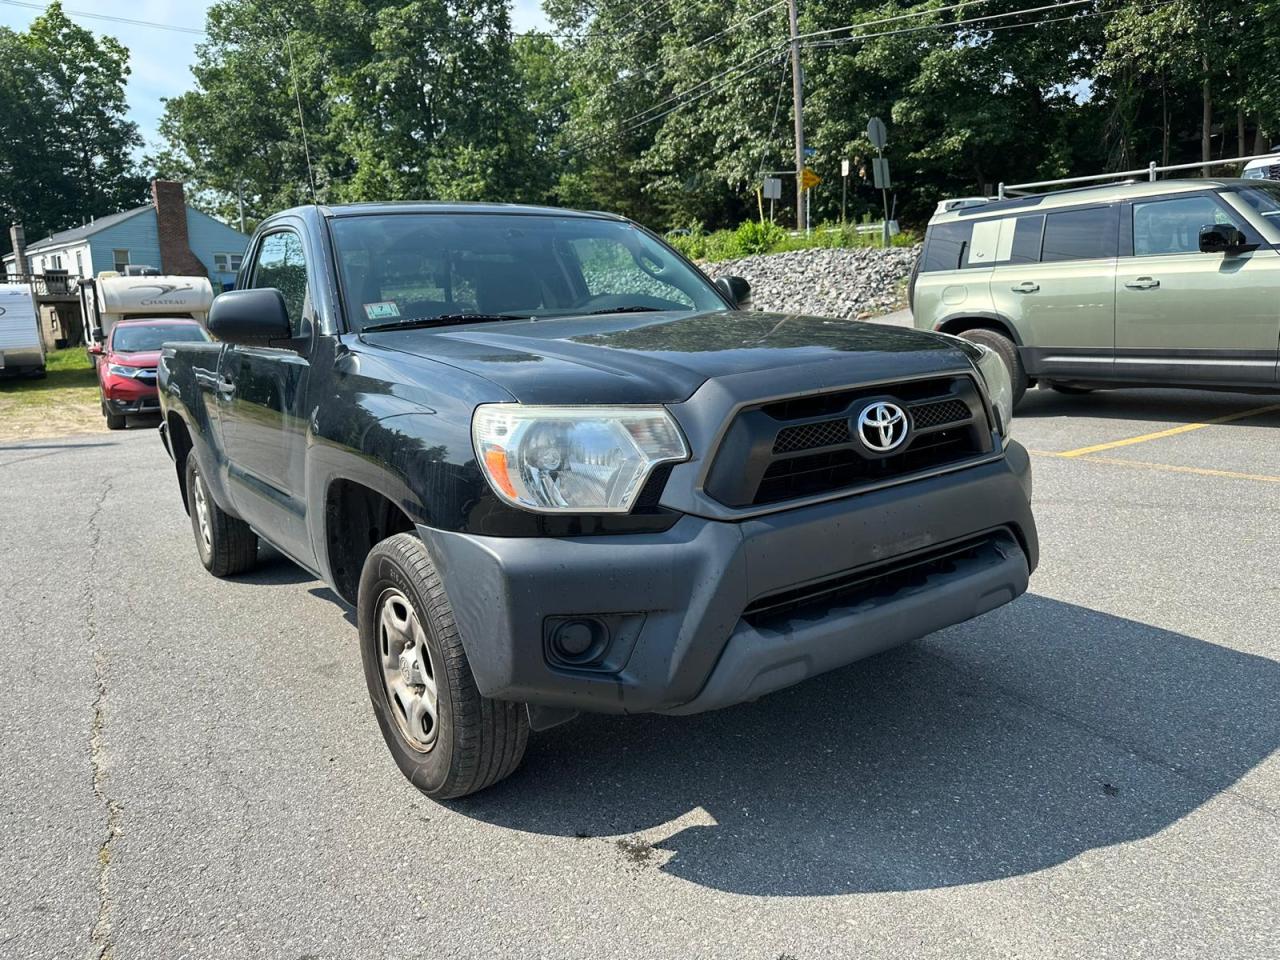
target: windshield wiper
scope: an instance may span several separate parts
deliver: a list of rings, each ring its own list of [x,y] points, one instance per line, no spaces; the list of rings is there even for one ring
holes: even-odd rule
[[[495,322],[511,320],[526,320],[531,318],[526,315],[473,313],[457,313],[415,318],[407,318],[364,326],[361,330],[362,333],[404,329],[420,328],[480,322]]]
[[[618,313],[653,312],[662,312],[661,308],[639,305],[631,305],[629,306],[624,306],[608,308],[590,311],[589,315],[600,315]]]

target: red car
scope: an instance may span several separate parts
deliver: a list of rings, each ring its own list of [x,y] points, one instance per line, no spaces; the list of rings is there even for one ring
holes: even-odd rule
[[[115,323],[104,344],[94,343],[88,349],[95,360],[100,390],[102,412],[109,430],[124,429],[127,415],[158,413],[160,409],[156,384],[156,370],[162,345],[171,342],[209,341],[210,337],[200,324],[190,319],[160,318],[126,320]]]

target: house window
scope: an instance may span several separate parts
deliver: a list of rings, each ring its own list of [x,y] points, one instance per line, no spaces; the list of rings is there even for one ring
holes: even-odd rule
[[[83,252],[78,250],[76,253],[76,274],[80,277],[84,277]]]
[[[49,258],[49,268],[55,270],[62,270],[62,260],[61,255],[54,255]]]
[[[216,253],[213,255],[215,272],[224,273],[238,273],[242,264],[242,255],[229,253]]]
[[[113,252],[113,269],[117,272],[123,274],[130,263],[130,257],[129,250],[125,249],[115,249]]]

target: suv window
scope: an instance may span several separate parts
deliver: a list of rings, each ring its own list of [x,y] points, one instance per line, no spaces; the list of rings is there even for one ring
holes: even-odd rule
[[[1223,207],[1212,197],[1204,194],[1145,202],[1133,202],[1133,252],[1135,256],[1143,256],[1199,252],[1199,232],[1202,227],[1214,224],[1229,224],[1234,222]]]
[[[966,251],[970,245],[973,228],[973,221],[961,221],[939,224],[929,227],[926,244],[921,264],[921,272],[928,272],[960,269],[964,263]]]
[[[267,235],[260,245],[255,259],[252,287],[257,288],[277,288],[282,293],[290,321],[292,335],[296,337],[300,335],[302,317],[307,294],[307,281],[305,257],[300,236],[290,230]]]
[[[1046,216],[1041,260],[1051,262],[1115,257],[1117,253],[1118,235],[1118,213],[1115,207],[1098,207],[1050,213]]]

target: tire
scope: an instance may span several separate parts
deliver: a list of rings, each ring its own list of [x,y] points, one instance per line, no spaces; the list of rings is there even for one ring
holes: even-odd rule
[[[362,571],[357,606],[362,661],[375,718],[399,769],[418,789],[433,799],[458,798],[486,788],[509,776],[522,761],[529,733],[527,714],[523,704],[486,698],[479,693],[445,591],[421,539],[403,532],[383,540],[372,548]]]
[[[188,453],[185,469],[185,478],[190,518],[198,552],[202,564],[213,576],[226,577],[245,572],[253,568],[257,561],[258,538],[247,523],[226,513],[214,501],[194,456]]]
[[[1015,344],[1003,334],[987,328],[977,328],[963,331],[959,336],[992,349],[1001,357],[1010,374],[1013,396],[1013,404],[1015,408],[1023,398],[1028,387],[1028,379]]]
[[[126,416],[111,413],[105,402],[105,398],[100,392],[100,405],[102,414],[105,419],[108,430],[121,430],[126,428],[127,424]]]

